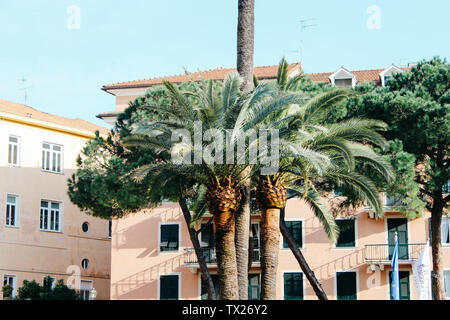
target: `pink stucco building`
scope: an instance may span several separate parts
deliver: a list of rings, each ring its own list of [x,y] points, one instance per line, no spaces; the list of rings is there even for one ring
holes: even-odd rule
[[[425,246],[429,236],[429,214],[425,212],[422,217],[410,220],[391,209],[393,199],[385,199],[385,217],[376,220],[372,211],[364,208],[354,212],[351,216],[336,218],[342,230],[338,243],[333,245],[328,239],[319,221],[308,206],[301,199],[290,199],[286,208],[286,221],[302,252],[330,299],[390,299],[390,258],[393,248],[394,233],[398,234],[400,245],[399,251],[401,294],[402,299],[417,299],[411,267]],[[180,208],[175,203],[163,203],[160,207],[147,210],[113,221],[111,257],[111,299],[200,299],[204,298],[199,269]],[[277,293],[277,299],[317,299],[293,255],[281,239],[279,258]],[[126,109],[128,103],[144,93],[151,86],[161,84],[163,79],[177,83],[188,81],[185,75],[126,82],[103,86],[103,90],[115,96],[117,109],[98,115],[107,122],[113,124],[118,113]],[[393,65],[383,69],[350,71],[342,67],[335,72],[309,74],[313,81],[323,82],[338,86],[351,86],[368,81],[384,86],[385,82],[393,72],[401,72],[405,69]],[[259,236],[254,238],[253,265],[249,274],[249,299],[258,299],[260,279],[259,250]],[[450,246],[448,218],[444,218],[442,228],[443,262],[447,298],[450,297]],[[206,229],[199,237],[212,274],[217,270],[211,230]],[[277,66],[255,67],[255,75],[262,80],[276,78]],[[231,69],[218,69],[202,72],[202,78],[221,80]],[[252,214],[252,225],[254,233],[258,236],[260,216],[255,210]],[[300,64],[290,64],[289,76],[302,72]],[[199,74],[193,74],[194,80]]]
[[[44,276],[50,276],[57,280],[63,279],[64,283],[82,291],[83,299],[88,299],[93,289],[97,290],[97,299],[110,299],[110,249],[111,243],[108,220],[102,220],[83,213],[71,202],[67,193],[67,179],[76,171],[76,158],[87,141],[93,137],[96,129],[105,135],[109,130],[80,119],[70,119],[42,112],[26,105],[0,100],[0,211],[2,215],[0,226],[0,274],[2,285],[10,284],[13,288],[13,294],[16,295],[24,280],[35,280],[42,285]]]

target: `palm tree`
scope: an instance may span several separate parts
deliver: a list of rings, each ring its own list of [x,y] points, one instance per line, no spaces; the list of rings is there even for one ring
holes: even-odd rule
[[[372,165],[384,172],[390,171],[384,160],[381,164],[380,157],[375,158],[372,150],[358,142],[372,143],[381,147],[386,141],[374,130],[384,129],[385,125],[377,121],[358,119],[352,119],[341,123],[324,126],[320,126],[320,119],[329,108],[346,97],[345,91],[339,89],[320,94],[302,105],[292,105],[284,109],[277,109],[260,124],[279,129],[283,147],[296,151],[292,153],[282,150],[281,166],[277,174],[270,176],[258,176],[257,201],[262,213],[261,224],[261,264],[262,270],[261,299],[275,299],[279,241],[279,220],[280,210],[284,208],[286,201],[286,180],[303,182],[310,177],[310,171],[317,177],[336,181],[341,184],[351,181],[355,191],[359,197],[371,203],[380,213],[381,203],[377,190],[369,179],[353,172],[355,157],[364,158],[368,164]],[[325,210],[314,210],[324,225],[328,235],[333,242],[337,240],[337,227],[331,215],[325,215]],[[336,166],[338,160],[347,164],[349,169],[345,171],[341,171],[342,165]],[[323,166],[324,161],[329,161],[329,165]],[[371,158],[366,155],[370,154]],[[304,188],[308,187],[307,183]]]
[[[201,129],[203,134],[209,129],[232,129],[232,143],[238,140],[240,133],[247,130],[264,117],[261,111],[275,110],[283,106],[293,103],[298,103],[304,99],[300,94],[288,93],[281,95],[275,94],[277,89],[264,83],[248,94],[242,94],[239,89],[242,81],[237,73],[230,73],[222,84],[211,81],[203,81],[199,83],[191,82],[192,86],[191,90],[183,91],[168,81],[164,83],[171,101],[165,106],[144,106],[153,112],[166,116],[166,120],[148,120],[136,126],[135,136],[127,139],[124,144],[132,144],[162,152],[171,152],[175,146],[184,155],[196,152],[196,146],[171,141],[173,131],[183,129],[190,137],[195,136],[198,122],[202,124]],[[235,214],[240,204],[241,195],[240,190],[246,178],[243,174],[248,165],[209,164],[205,161],[198,163],[189,162],[185,163],[175,162],[171,159],[163,159],[161,162],[145,165],[137,169],[134,173],[135,179],[140,179],[149,175],[157,176],[170,172],[173,177],[178,177],[199,185],[203,185],[206,189],[205,197],[208,210],[213,216],[213,221],[219,280],[219,294],[222,299],[239,299],[235,242]],[[209,146],[204,143],[205,148]]]
[[[237,71],[243,79],[241,89],[244,94],[249,93],[253,88],[253,69],[254,47],[254,0],[238,0],[238,7],[237,44]],[[241,193],[241,203],[236,214],[236,226],[235,241],[237,260],[237,266],[239,285],[239,298],[242,300],[248,300],[248,276],[249,258],[249,249],[250,241],[249,232],[251,227],[250,220],[250,180],[246,179],[242,184]],[[243,171],[241,178],[248,175],[251,168],[249,167]]]
[[[297,185],[300,181],[300,186],[293,186],[296,190],[290,189],[290,197],[299,196],[307,202],[321,222],[330,240],[334,242],[337,238],[337,228],[333,218],[321,198],[327,192],[322,190],[319,194],[316,189],[307,187],[314,181],[311,177],[305,177],[305,163],[301,163],[300,170],[294,170],[297,177]],[[345,90],[337,91],[331,90],[331,92],[319,95],[309,101],[303,108],[304,112],[300,112],[297,122],[310,122],[310,125],[319,124],[323,122],[322,118],[328,110],[341,101],[349,94]],[[349,157],[350,150],[341,140],[334,148],[327,137],[317,140],[329,149],[337,148],[342,151],[348,161],[356,157],[359,161],[364,160],[376,167],[384,175],[386,179],[390,179],[391,173],[389,166],[381,157],[377,155],[369,148],[358,148],[353,144],[353,155]],[[310,268],[286,226],[284,220],[284,206],[280,213],[280,229],[283,236],[319,299],[326,301],[327,297],[319,282]],[[377,213],[381,214],[381,208],[377,192],[370,180],[363,176],[350,173],[350,179],[344,179],[345,184],[352,185],[349,189],[355,191],[354,198],[359,199],[366,199],[370,198],[370,202],[376,207]],[[284,58],[280,61],[276,83],[281,92],[295,91],[300,89],[299,85],[304,75],[301,74],[288,78],[288,64]],[[365,135],[378,144],[384,144],[378,135],[366,131],[367,127],[376,130],[383,129],[383,125],[372,121],[362,125],[364,134],[360,133],[356,137],[360,139]],[[345,135],[349,134],[355,138],[355,132],[358,128],[344,123],[343,128]],[[332,176],[320,175],[320,181],[326,180],[330,181]],[[271,275],[269,283],[273,283],[275,274]],[[299,187],[304,189],[300,193],[296,192]],[[340,184],[346,176],[341,176]],[[339,163],[340,168],[346,163]],[[274,234],[273,241],[277,241]],[[255,84],[258,81],[255,76]],[[290,112],[284,112],[285,116]],[[279,112],[278,116],[284,114]],[[307,182],[305,191],[305,181]],[[272,289],[272,298],[274,293]]]

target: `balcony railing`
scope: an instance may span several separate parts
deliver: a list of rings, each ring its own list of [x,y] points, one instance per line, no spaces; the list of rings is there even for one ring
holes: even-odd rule
[[[381,263],[386,264],[390,263],[394,249],[395,248],[393,244],[372,244],[370,245],[365,245],[364,252],[365,261],[368,263]],[[398,255],[399,263],[409,263],[417,260],[420,255],[426,244],[424,243],[414,243],[412,244],[399,244]]]
[[[185,265],[194,265],[198,264],[198,261],[194,248],[185,248],[184,251],[184,261]],[[201,248],[202,254],[205,259],[206,263],[210,264],[214,264],[217,263],[216,253],[215,248]],[[259,249],[254,249],[252,253],[252,261],[255,262],[260,262],[260,254]]]

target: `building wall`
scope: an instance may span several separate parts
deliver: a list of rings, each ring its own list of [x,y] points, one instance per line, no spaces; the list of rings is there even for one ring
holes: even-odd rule
[[[183,249],[192,247],[180,208],[175,203],[165,203],[160,207],[134,214],[113,222],[111,280],[111,299],[158,299],[158,280],[160,274],[181,273],[181,299],[200,299],[200,274],[198,269],[184,266]],[[364,257],[364,246],[368,244],[387,244],[387,228],[386,219],[403,217],[398,213],[387,212],[385,218],[377,220],[369,218],[367,211],[356,214],[357,224],[356,248],[336,248],[328,239],[319,221],[305,203],[299,199],[290,199],[286,208],[286,220],[303,220],[304,243],[302,253],[330,299],[336,299],[336,271],[357,271],[358,286],[357,299],[389,299],[389,273],[392,269],[390,265],[385,265],[384,270],[377,272],[370,271]],[[181,242],[179,251],[175,253],[158,253],[159,224],[165,222],[172,222],[181,224]],[[282,238],[280,246],[277,288],[277,299],[283,299],[283,272],[302,272],[290,249],[282,249]],[[408,221],[408,243],[426,243],[428,236],[428,213],[422,217]],[[412,300],[417,298],[410,264],[400,264],[400,271],[407,269],[410,273],[410,294]],[[318,299],[304,275],[304,299]],[[443,247],[443,265],[447,270],[450,266],[450,247]],[[261,269],[257,266],[250,272],[259,273]],[[213,274],[217,271],[215,267],[210,269]],[[374,285],[378,279],[379,284]]]
[[[72,265],[80,267],[82,280],[91,280],[98,293],[97,299],[109,299],[110,281],[110,251],[109,222],[82,213],[76,206],[71,203],[67,194],[67,180],[75,171],[75,160],[87,139],[72,135],[1,120],[0,128],[0,210],[2,219],[0,225],[0,274],[3,286],[3,275],[16,275],[19,288],[24,280],[35,280],[41,283],[44,276],[51,275],[59,279],[68,280],[67,268]],[[40,199],[59,201],[62,205],[62,227],[61,232],[40,231]],[[42,141],[63,145],[63,174],[41,171]],[[8,193],[19,196],[19,210],[17,227],[5,226],[6,198]],[[8,135],[20,136],[20,162],[18,167],[8,165]],[[81,268],[81,261],[85,258],[89,259],[89,266],[87,270]],[[83,222],[88,222],[90,227],[87,233],[82,231],[81,226]]]
[[[192,270],[184,266],[183,253],[184,248],[192,247],[181,212],[176,204],[164,204],[162,207],[132,215],[122,219],[113,221],[111,279],[111,299],[157,299],[159,273],[181,273],[181,299],[200,299],[200,282],[198,270]],[[369,266],[364,259],[364,246],[368,244],[387,244],[387,231],[386,218],[402,217],[399,213],[387,212],[385,218],[378,220],[370,219],[367,212],[360,212],[356,215],[357,223],[356,248],[335,248],[328,239],[319,221],[303,201],[296,199],[290,199],[286,208],[286,219],[299,219],[303,221],[304,246],[302,252],[330,299],[336,299],[336,271],[357,271],[358,287],[357,299],[389,299],[389,277],[390,265],[386,265],[384,270],[373,272],[368,270]],[[158,222],[180,222],[182,238],[180,250],[176,253],[158,253]],[[277,298],[283,300],[283,272],[294,271],[302,271],[289,249],[282,249],[281,239],[278,271]],[[408,222],[409,243],[425,243],[428,238],[428,223],[429,213],[425,213],[423,217]],[[116,90],[122,94],[116,96],[116,111],[123,111],[128,107],[128,103],[137,97],[133,89]],[[304,299],[316,299],[315,293],[303,275]],[[410,270],[410,294],[412,299],[416,298],[411,265],[400,265],[400,270]],[[443,247],[443,269],[450,269],[450,247]],[[255,266],[251,272],[260,272],[259,266]],[[373,286],[369,284],[379,280],[379,285]],[[212,273],[216,273],[216,268],[211,268]]]

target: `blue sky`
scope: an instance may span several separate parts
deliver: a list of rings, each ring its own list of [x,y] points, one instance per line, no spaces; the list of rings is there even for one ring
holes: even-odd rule
[[[236,51],[237,0],[126,0],[0,0],[0,99],[24,103],[24,92],[21,88],[27,87],[27,104],[40,110],[68,117],[78,117],[102,125],[103,121],[94,117],[97,113],[114,110],[114,97],[101,90],[102,84],[183,73],[183,66],[192,71],[224,67],[235,67]],[[305,72],[317,72],[334,71],[341,66],[351,69],[382,68],[393,63],[400,65],[436,56],[449,59],[450,1],[446,0],[369,0],[312,0],[256,0],[255,19],[255,65],[276,65],[283,55],[291,62],[300,60],[299,48],[302,40],[302,61]],[[380,29],[368,29],[367,22],[375,13],[366,11],[373,4],[380,10]],[[80,29],[67,28],[75,15],[67,10],[74,5],[80,10]],[[306,22],[315,25],[302,31],[300,21],[304,19],[313,19]],[[23,76],[28,80],[24,83],[19,81]]]

